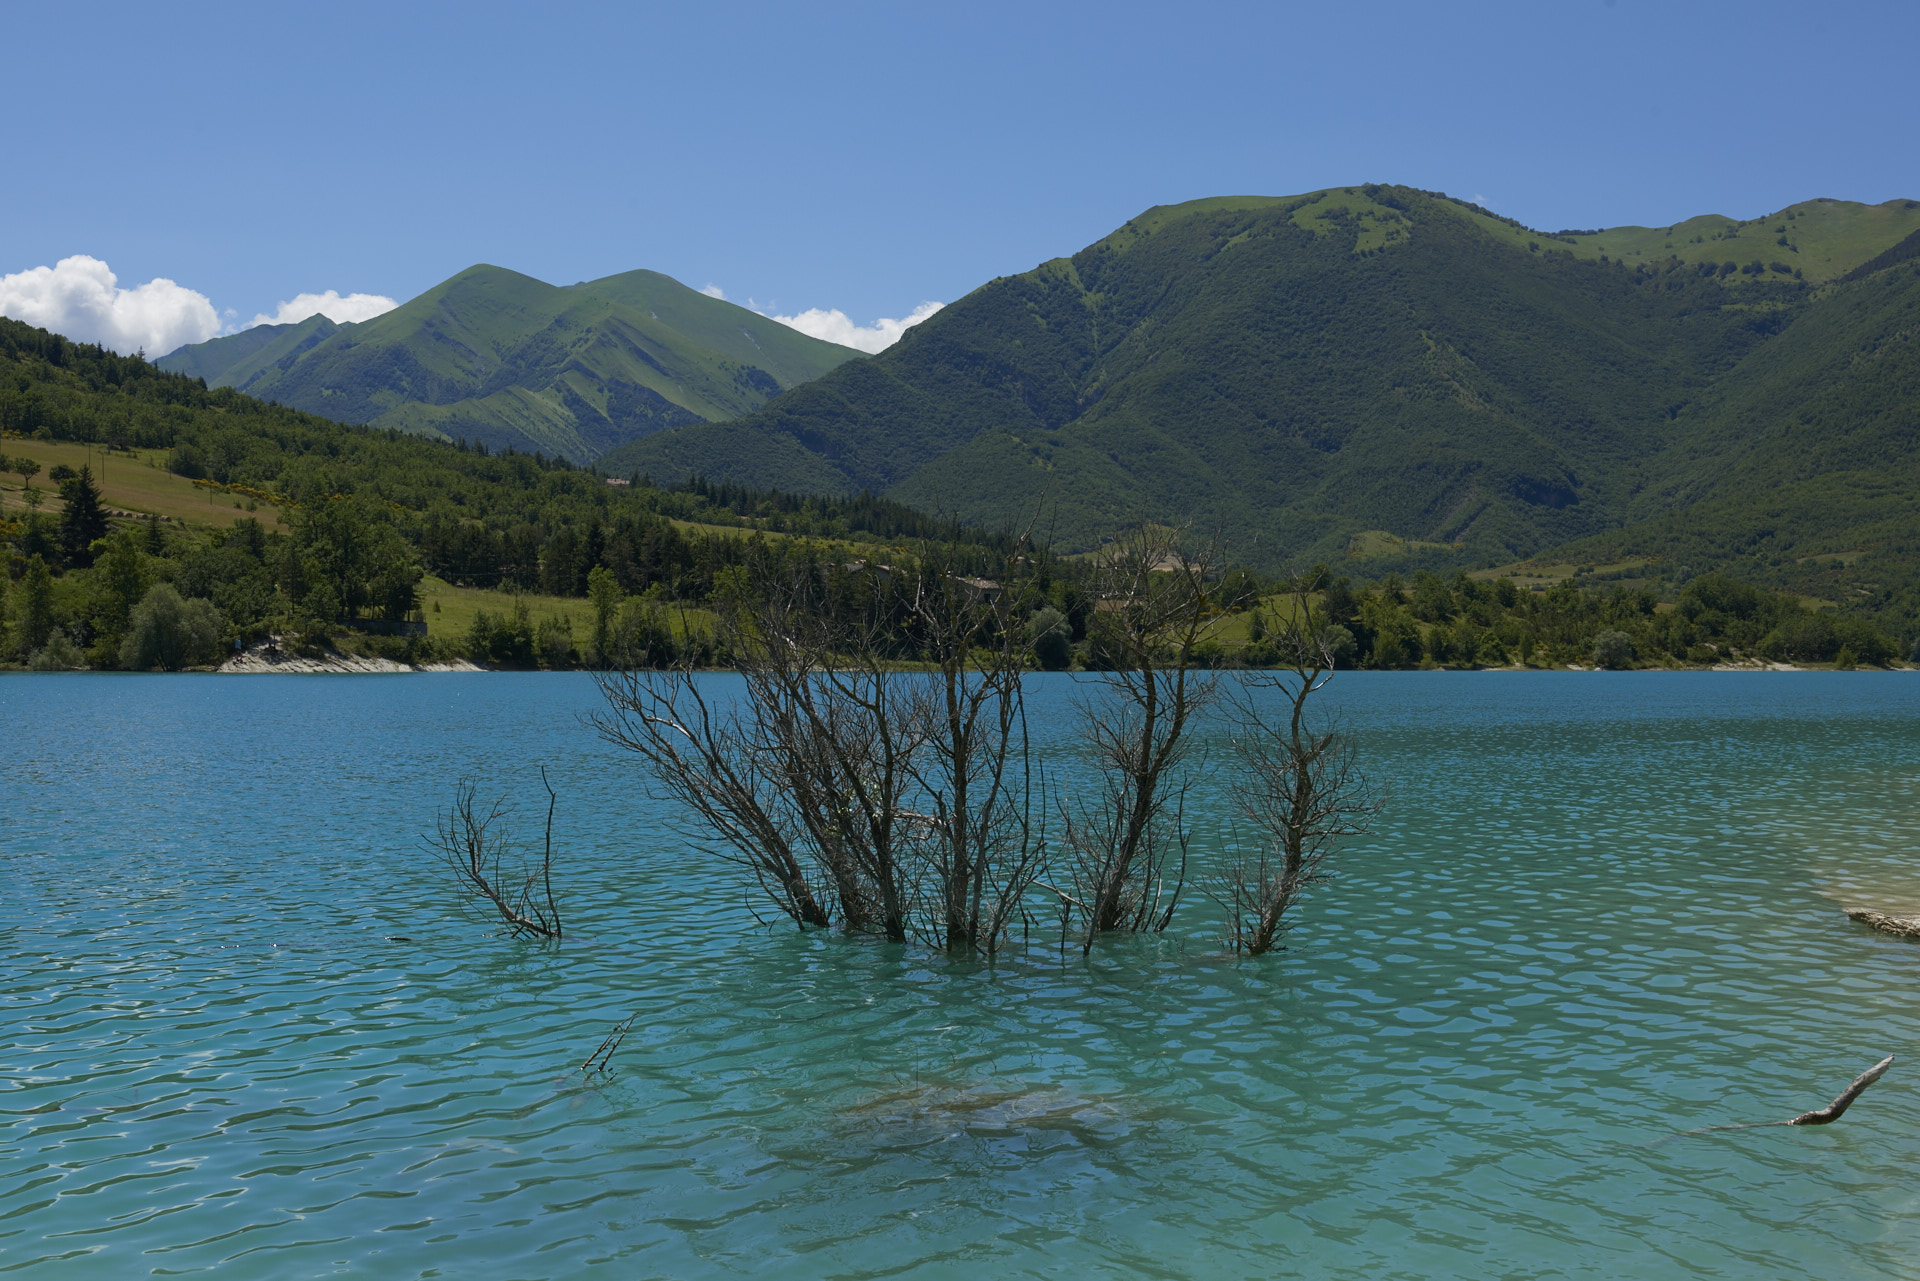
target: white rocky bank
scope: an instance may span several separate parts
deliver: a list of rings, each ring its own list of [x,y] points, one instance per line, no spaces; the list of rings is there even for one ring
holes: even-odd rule
[[[387,659],[348,655],[329,650],[323,657],[313,658],[296,656],[283,649],[277,637],[271,637],[236,655],[218,667],[217,672],[223,674],[392,674],[422,672],[475,672],[487,670],[465,659],[415,666]]]

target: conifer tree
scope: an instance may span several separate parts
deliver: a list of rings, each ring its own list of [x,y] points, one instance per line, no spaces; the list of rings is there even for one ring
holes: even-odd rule
[[[92,543],[106,534],[108,526],[107,517],[100,504],[100,492],[92,477],[90,468],[83,465],[74,479],[63,483],[62,494],[65,504],[61,525],[60,542],[68,564],[78,568],[90,567],[93,561]]]

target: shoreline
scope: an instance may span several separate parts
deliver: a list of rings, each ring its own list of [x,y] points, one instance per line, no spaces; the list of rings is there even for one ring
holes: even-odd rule
[[[262,652],[267,646],[255,646],[215,667],[201,666],[170,673],[126,673],[113,669],[72,668],[37,672],[21,665],[0,665],[0,676],[11,674],[201,674],[253,675],[260,674],[383,674],[581,672],[594,670],[586,665],[560,670],[490,666],[459,658],[413,665],[387,659],[356,656],[333,651],[321,659]],[[1578,665],[1545,667],[1515,666],[1451,668],[1340,669],[1340,676],[1399,674],[1551,674],[1569,672],[1589,674],[1607,671],[1619,675],[1741,673],[1852,674],[1920,673],[1920,664],[1902,663],[1844,669],[1783,664],[1768,664],[1630,668],[1617,670]],[[1099,676],[1094,670],[1045,672],[1035,668],[1026,675]],[[1220,675],[1275,670],[1259,668],[1208,668]],[[738,669],[715,667],[697,669],[703,672],[732,672]]]
[[[449,672],[482,672],[490,670],[463,658],[415,665],[384,658],[375,658],[344,654],[330,648],[322,658],[302,657],[286,653],[275,638],[251,646],[213,669],[214,674],[250,675],[273,674],[407,674]]]

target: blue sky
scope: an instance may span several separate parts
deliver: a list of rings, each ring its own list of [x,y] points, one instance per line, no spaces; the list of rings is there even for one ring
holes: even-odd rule
[[[0,275],[83,254],[109,263],[122,289],[162,276],[210,299],[230,327],[308,291],[409,297],[473,262],[490,261],[560,284],[645,266],[771,310],[839,309],[865,325],[1082,247],[1149,205],[1225,193],[1284,194],[1361,181],[1400,182],[1466,196],[1542,229],[1672,221],[1706,211],[1752,217],[1813,195],[1868,201],[1920,195],[1913,84],[1920,43],[1920,4],[1710,3],[1586,0],[1541,4],[1046,4],[910,5],[9,5],[7,178],[0,186]]]

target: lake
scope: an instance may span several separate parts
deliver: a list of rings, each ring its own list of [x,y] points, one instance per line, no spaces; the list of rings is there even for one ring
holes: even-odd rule
[[[758,923],[740,882],[679,834],[624,760],[581,726],[599,696],[586,676],[1,676],[0,892],[7,908],[0,982],[0,1271],[35,1276],[726,1277],[1861,1277],[1920,1277],[1920,946],[1850,924],[1841,904],[1920,911],[1920,677],[1885,673],[1355,673],[1328,691],[1390,804],[1306,908],[1284,954],[1249,962],[1222,953],[1220,910],[1193,892],[1168,936],[1100,943],[1089,960],[1040,936],[990,967],[901,946]],[[537,838],[543,762],[560,796],[555,834],[566,943],[509,942],[459,903],[419,841],[463,774],[520,803],[523,831]],[[1670,1137],[1695,1126],[1777,1120],[1817,1106],[1885,1053],[1902,1057],[1838,1124]],[[1058,762],[1075,751],[1066,677],[1037,680],[1032,709]],[[1203,865],[1230,834],[1226,798],[1204,790],[1195,803]],[[606,1080],[576,1066],[627,1015],[636,1021]]]

